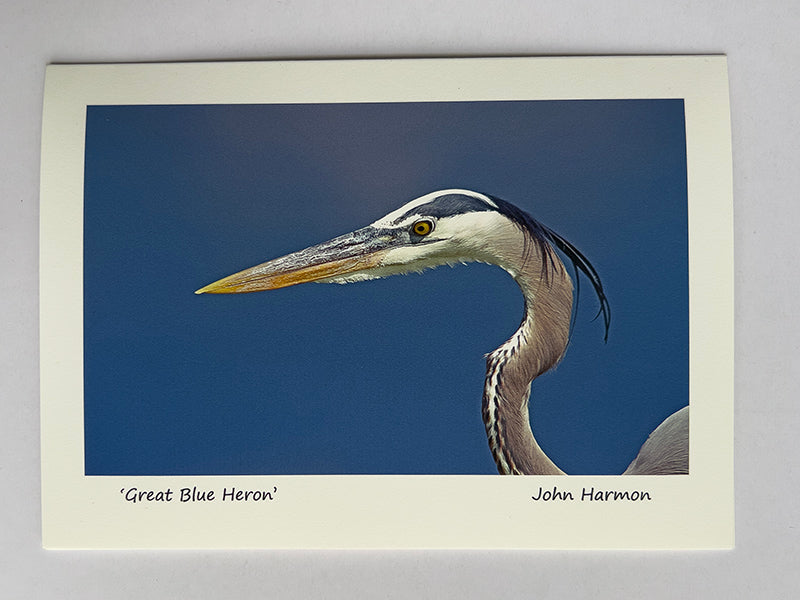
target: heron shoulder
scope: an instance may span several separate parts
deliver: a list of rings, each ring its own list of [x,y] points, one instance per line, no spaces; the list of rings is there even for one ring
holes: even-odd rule
[[[650,435],[640,450],[637,456],[623,474],[628,475],[653,475],[688,474],[689,462],[688,450],[689,446],[689,407],[686,406],[671,415],[660,424]]]

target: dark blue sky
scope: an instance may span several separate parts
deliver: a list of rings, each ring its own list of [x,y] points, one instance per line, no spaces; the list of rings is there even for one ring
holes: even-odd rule
[[[561,468],[572,474],[620,474],[658,422],[688,402],[688,300],[686,167],[683,101],[676,100],[451,103],[88,107],[87,116],[85,189],[85,466],[89,475],[246,474],[495,474],[480,415],[485,355],[512,335],[522,315],[522,297],[512,279],[497,267],[477,264],[343,286],[311,284],[257,294],[196,296],[194,290],[228,274],[368,224],[414,197],[441,188],[462,187],[497,196],[516,204],[579,247],[601,274],[614,314],[608,343],[604,344],[601,320],[592,321],[599,305],[585,279],[571,345],[559,368],[533,382],[532,425],[540,445]]]

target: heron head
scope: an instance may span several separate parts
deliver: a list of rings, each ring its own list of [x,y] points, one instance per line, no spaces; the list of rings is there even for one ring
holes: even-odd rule
[[[525,248],[525,230],[507,210],[518,210],[503,202],[472,191],[451,189],[431,193],[411,201],[368,226],[294,253],[258,265],[232,275],[199,289],[196,293],[240,293],[274,289],[311,281],[345,283],[423,270],[445,264],[477,261],[498,264],[514,275],[515,265],[524,258],[519,248]]]

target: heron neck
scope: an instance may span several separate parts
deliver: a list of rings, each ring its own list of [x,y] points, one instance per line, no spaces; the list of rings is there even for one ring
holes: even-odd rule
[[[564,474],[543,451],[535,439],[530,425],[529,402],[531,382],[538,376],[556,365],[563,355],[567,345],[572,302],[572,283],[562,263],[554,254],[546,259],[546,269],[542,269],[543,261],[529,260],[513,272],[525,298],[525,313],[521,325],[508,341],[487,356],[487,368],[482,409],[483,418],[494,459],[501,474]]]

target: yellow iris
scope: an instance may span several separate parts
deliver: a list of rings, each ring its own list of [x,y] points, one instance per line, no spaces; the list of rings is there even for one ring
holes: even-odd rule
[[[424,236],[428,234],[432,231],[433,227],[433,222],[427,219],[418,221],[413,225],[413,231],[418,235]]]

